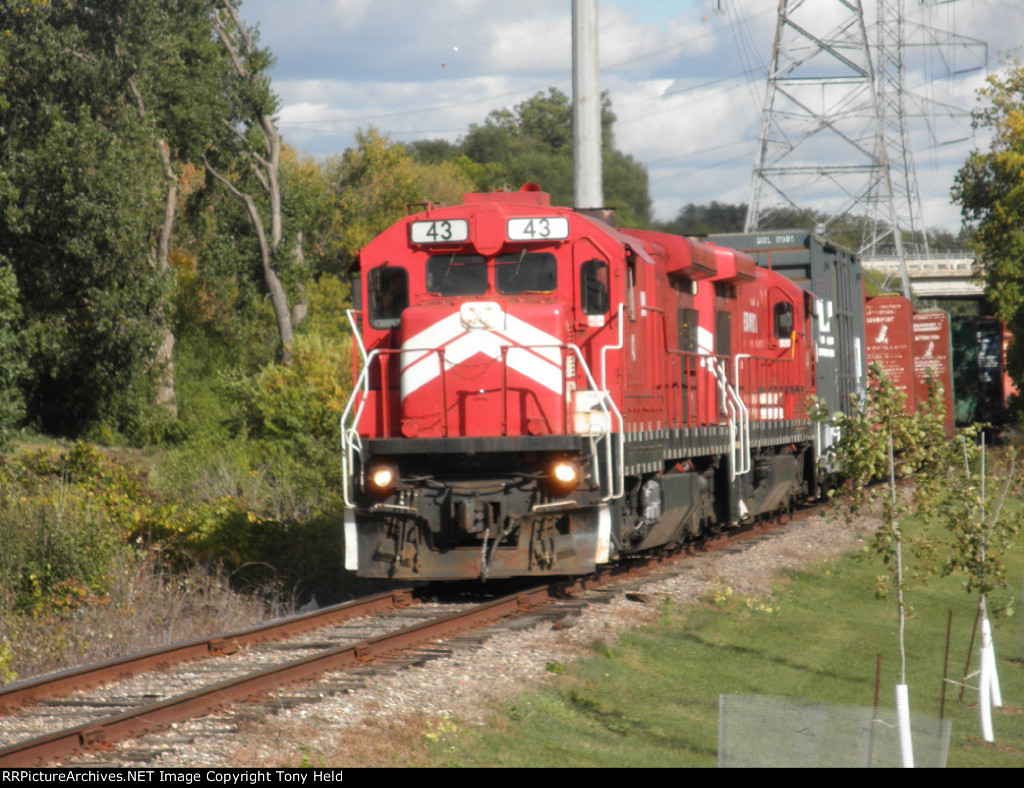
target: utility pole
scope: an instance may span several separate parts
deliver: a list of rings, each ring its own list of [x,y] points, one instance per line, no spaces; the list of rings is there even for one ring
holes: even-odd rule
[[[573,31],[573,130],[574,152],[574,207],[578,209],[597,209],[603,207],[602,163],[601,156],[602,135],[601,124],[601,101],[599,85],[598,35],[598,11],[597,0],[572,0]]]

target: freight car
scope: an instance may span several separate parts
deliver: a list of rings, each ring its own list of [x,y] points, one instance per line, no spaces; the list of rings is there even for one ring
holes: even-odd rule
[[[868,364],[877,363],[895,387],[905,395],[905,411],[911,415],[928,402],[932,382],[941,384],[944,403],[944,428],[948,437],[954,432],[953,409],[953,390],[950,324],[949,314],[939,309],[917,311],[909,299],[896,295],[883,295],[865,299],[865,341]]]
[[[929,387],[934,381],[942,385],[944,397],[944,431],[948,438],[955,432],[955,386],[953,376],[953,360],[951,322],[950,315],[941,309],[926,309],[914,313],[913,319],[913,343],[914,397],[918,405],[927,401],[930,394]]]
[[[814,289],[835,273],[836,257],[811,261],[810,289],[724,245],[653,232],[618,229],[591,215],[551,205],[548,195],[531,184],[518,191],[467,195],[461,206],[431,206],[396,223],[363,249],[354,268],[354,310],[350,313],[357,349],[354,393],[342,416],[346,567],[368,577],[439,579],[587,573],[615,557],[674,543],[745,519],[781,510],[817,493],[817,459],[825,436],[807,415],[808,398],[821,391],[837,406],[845,391],[862,387],[863,349],[845,324],[862,319],[862,310]],[[844,294],[861,292],[854,259],[840,261]]]
[[[750,254],[759,266],[771,268],[816,294],[823,306],[813,339],[818,355],[817,392],[831,411],[846,410],[852,394],[864,394],[866,366],[877,362],[891,381],[907,395],[907,413],[912,413],[929,398],[929,382],[934,379],[943,385],[947,435],[953,434],[953,382],[949,315],[941,310],[916,311],[909,299],[897,296],[865,297],[860,260],[851,252],[808,231],[788,230],[745,234],[711,235],[708,240]],[[826,434],[819,440],[823,448],[830,444],[833,436]]]
[[[866,361],[863,276],[860,260],[854,253],[807,230],[784,230],[739,234],[710,235],[707,241],[749,254],[760,267],[772,270],[788,278],[815,296],[815,311],[811,337],[816,371],[815,388],[818,397],[830,412],[846,411],[853,395],[862,396],[865,392],[867,365]],[[823,453],[835,440],[831,428],[822,426],[819,430],[816,441],[817,450]]]
[[[1018,393],[1006,371],[1006,353],[1011,337],[1004,323],[993,317],[980,316],[971,318],[957,318],[953,323],[954,368],[956,392],[955,412],[957,424],[967,424],[981,422],[1000,424],[1008,417],[1008,400]]]

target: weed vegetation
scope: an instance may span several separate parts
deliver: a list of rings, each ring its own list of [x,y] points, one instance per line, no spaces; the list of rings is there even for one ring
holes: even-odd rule
[[[200,468],[187,484],[174,489],[169,482],[187,460],[186,451],[157,458],[80,443],[69,446],[33,447],[0,460],[0,684],[213,632],[249,625],[284,613],[293,600],[319,592],[323,600],[343,593],[331,568],[340,565],[340,517],[323,508],[303,519],[280,516],[280,485],[223,454]]]
[[[717,763],[719,694],[776,695],[871,707],[874,700],[877,655],[882,655],[881,705],[891,709],[898,672],[894,610],[876,599],[875,586],[879,565],[866,552],[783,577],[771,598],[751,599],[720,585],[698,605],[686,610],[665,602],[658,624],[621,635],[615,643],[595,643],[592,656],[572,665],[550,665],[547,686],[498,709],[484,730],[449,723],[421,741],[432,766],[581,767],[714,767]],[[981,740],[975,692],[968,690],[960,702],[956,684],[946,684],[945,716],[953,722],[949,767],[1024,767],[1024,674],[1019,624],[1012,614],[993,620],[1004,707],[995,713],[995,744]],[[945,577],[916,588],[912,596],[914,612],[907,625],[907,670],[912,712],[939,717],[948,611],[954,613],[949,678],[961,681],[971,636],[976,604],[956,577]],[[1024,574],[1024,544],[1019,538],[1006,552],[1007,570],[1017,588]],[[943,537],[914,520],[903,525],[913,536]],[[1003,590],[992,597],[1006,610],[1012,594]]]
[[[299,346],[294,369],[267,368],[260,389],[237,404],[247,420],[247,436],[238,425],[215,440],[205,436],[147,451],[101,448],[84,441],[68,445],[38,440],[0,458],[0,684],[195,636],[253,624],[315,598],[321,605],[372,590],[343,576],[343,509],[336,495],[338,469],[328,428],[317,433],[304,419],[327,423],[321,409],[335,406],[316,397],[308,383],[304,394],[318,410],[304,409],[288,375],[311,375],[308,354]],[[278,408],[294,423],[276,427]],[[275,401],[276,392],[287,391],[287,404]],[[288,439],[282,434],[293,428],[297,437]]]
[[[339,417],[351,390],[352,343],[343,319],[348,290],[332,276],[308,286],[309,314],[291,346],[288,363],[273,361],[273,335],[266,332],[266,318],[229,324],[181,314],[176,354],[177,418],[157,410],[116,430],[117,421],[95,423],[74,442],[32,435],[0,433],[0,669],[0,684],[180,639],[251,624],[313,601],[323,605],[379,589],[380,584],[357,581],[343,573],[343,508],[340,494]],[[212,306],[212,294],[202,292],[187,304]],[[216,314],[235,314],[221,303]]]

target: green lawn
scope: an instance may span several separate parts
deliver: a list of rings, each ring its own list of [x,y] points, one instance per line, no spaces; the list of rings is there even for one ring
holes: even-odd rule
[[[778,695],[864,706],[873,704],[877,655],[882,654],[881,705],[891,707],[898,671],[896,620],[892,606],[875,598],[875,577],[884,571],[879,562],[853,556],[781,578],[771,599],[745,600],[723,588],[699,605],[685,610],[666,602],[659,623],[641,631],[624,634],[614,646],[595,645],[593,657],[569,666],[553,665],[549,688],[522,697],[496,713],[490,726],[482,731],[447,724],[425,737],[434,764],[451,766],[714,767],[717,763],[719,693]],[[995,745],[982,742],[974,691],[958,703],[956,688],[947,690],[946,715],[954,723],[948,763],[950,767],[1024,767],[1024,676],[1019,616],[994,619],[993,624],[1004,709],[994,714]],[[960,578],[944,578],[914,589],[910,598],[915,616],[907,622],[908,680],[912,712],[938,717],[948,611],[954,611],[950,674],[953,679],[962,675],[977,601],[962,590]],[[1024,570],[1024,538],[1007,554],[1008,575],[1019,591]],[[1010,592],[999,592],[991,601],[1007,603]]]

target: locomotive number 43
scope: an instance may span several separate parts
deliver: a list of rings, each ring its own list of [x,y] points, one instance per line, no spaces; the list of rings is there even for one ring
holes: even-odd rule
[[[469,226],[467,220],[448,220],[419,221],[411,223],[410,238],[412,243],[417,244],[460,243],[469,239]]]
[[[569,238],[569,223],[567,218],[561,217],[539,217],[537,218],[518,218],[509,220],[507,226],[507,235],[510,240],[516,241],[545,240],[559,240]]]

